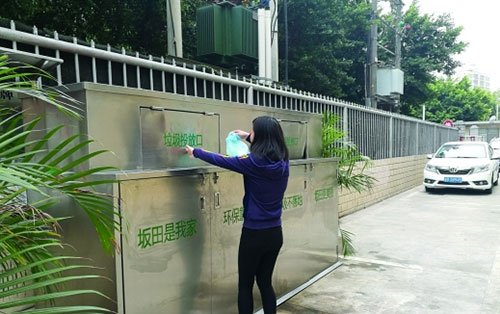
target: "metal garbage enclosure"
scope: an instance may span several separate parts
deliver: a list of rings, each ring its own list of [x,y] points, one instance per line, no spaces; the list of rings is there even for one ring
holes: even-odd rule
[[[86,218],[78,216],[63,225],[67,240],[82,254],[91,257],[98,266],[105,267],[104,274],[114,282],[101,284],[104,291],[117,301],[117,305],[105,305],[121,313],[235,313],[237,294],[237,253],[243,218],[242,214],[243,182],[241,175],[208,165],[200,160],[188,158],[182,151],[186,144],[218,152],[225,152],[225,135],[233,129],[249,129],[254,118],[261,115],[271,115],[280,120],[291,155],[289,183],[283,203],[283,222],[284,244],[277,262],[273,282],[278,297],[286,294],[338,261],[338,222],[336,170],[336,160],[319,158],[321,150],[321,115],[280,109],[253,106],[187,96],[183,96],[88,83],[81,83],[68,86],[70,94],[81,101],[84,117],[83,121],[70,120],[53,108],[42,106],[32,99],[25,99],[23,103],[27,118],[41,113],[45,114],[45,128],[65,123],[65,129],[51,145],[75,133],[86,134],[96,141],[89,150],[108,149],[114,153],[90,160],[89,166],[112,165],[124,170],[111,173],[97,174],[101,178],[114,178],[117,183],[104,186],[102,191],[114,195],[117,207],[124,218],[123,234],[117,234],[122,251],[113,258],[104,255],[89,223],[81,222]],[[75,215],[70,203],[63,202],[52,212]],[[255,309],[260,307],[260,297],[255,287]]]

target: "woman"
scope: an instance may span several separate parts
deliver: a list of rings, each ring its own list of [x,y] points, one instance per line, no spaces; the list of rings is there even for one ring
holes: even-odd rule
[[[253,129],[251,133],[238,130],[234,132],[251,143],[250,154],[240,157],[229,157],[199,149],[186,146],[186,150],[190,157],[201,159],[211,164],[243,174],[244,180],[245,195],[243,199],[244,213],[243,211],[244,222],[239,246],[238,259],[239,282],[238,287],[238,308],[240,314],[253,313],[253,300],[252,293],[255,277],[261,294],[264,313],[268,314],[276,313],[276,297],[272,285],[272,274],[283,240],[281,225],[282,204],[284,193],[288,184],[289,170],[288,152],[281,127],[275,118],[262,116],[253,120]]]

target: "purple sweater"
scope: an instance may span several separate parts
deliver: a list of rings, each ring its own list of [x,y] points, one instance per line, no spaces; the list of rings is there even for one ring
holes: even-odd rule
[[[244,210],[243,214],[244,220],[243,226],[252,229],[263,229],[281,226],[282,203],[285,190],[287,186],[289,174],[289,161],[282,161],[275,162],[266,158],[263,159],[257,158],[250,154],[240,157],[230,157],[215,153],[209,152],[199,148],[195,148],[193,153],[195,157],[217,166],[243,174],[244,180],[245,195],[243,199],[243,204]]]

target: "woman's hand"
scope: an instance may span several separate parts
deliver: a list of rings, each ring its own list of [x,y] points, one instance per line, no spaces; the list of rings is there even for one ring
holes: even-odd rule
[[[189,156],[191,158],[195,158],[193,152],[194,151],[193,147],[192,147],[188,145],[185,146],[185,151]]]
[[[250,134],[250,133],[240,130],[234,130],[233,132],[238,135],[241,139],[246,139]]]

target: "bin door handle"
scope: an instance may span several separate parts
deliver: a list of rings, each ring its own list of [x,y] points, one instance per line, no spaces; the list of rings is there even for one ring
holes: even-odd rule
[[[206,197],[204,196],[200,196],[200,210],[203,212],[207,211],[206,210],[205,205]]]
[[[215,200],[215,208],[218,209],[220,208],[220,192],[215,192],[214,198]]]

